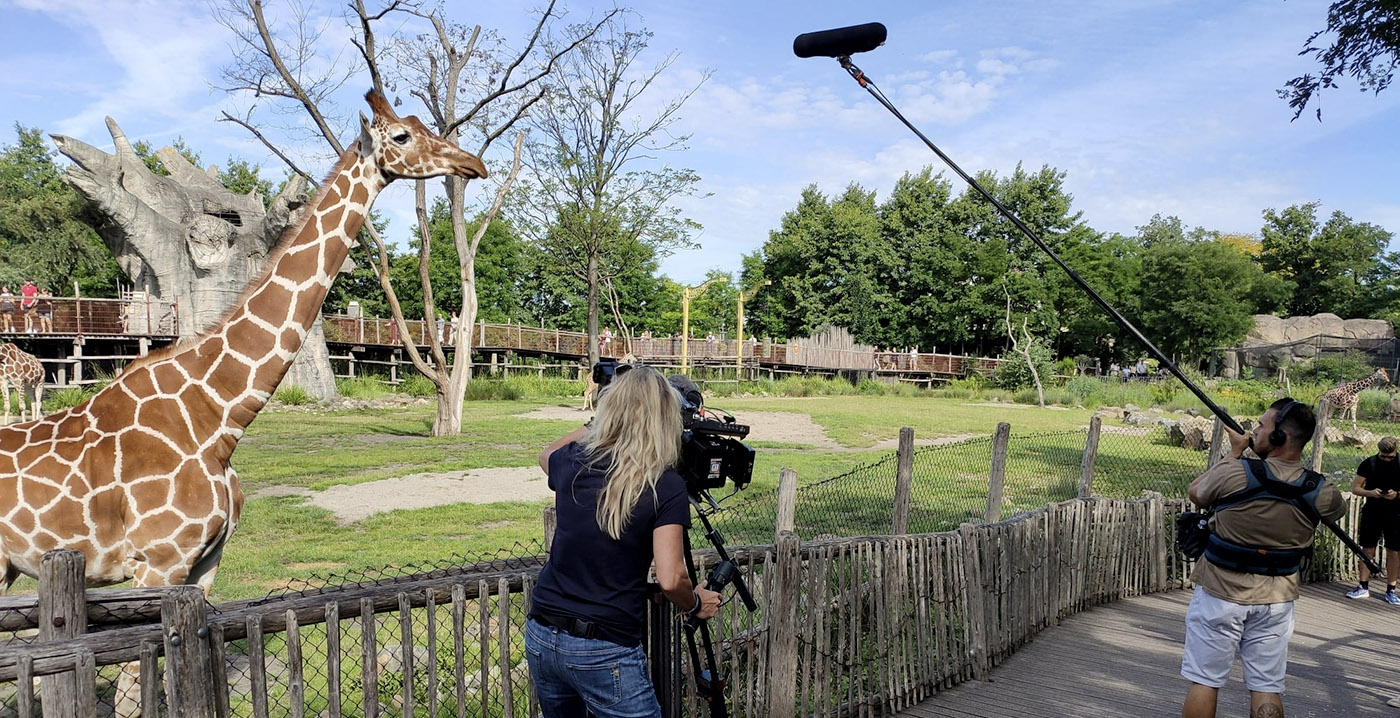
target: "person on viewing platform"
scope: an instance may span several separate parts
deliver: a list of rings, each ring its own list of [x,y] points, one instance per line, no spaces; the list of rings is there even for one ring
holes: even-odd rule
[[[1236,656],[1241,660],[1245,687],[1250,691],[1251,717],[1283,716],[1282,696],[1287,665],[1287,648],[1294,629],[1294,604],[1299,594],[1301,561],[1312,545],[1319,517],[1333,521],[1345,515],[1346,505],[1338,488],[1319,474],[1304,469],[1300,454],[1316,428],[1316,418],[1309,406],[1287,397],[1271,404],[1250,436],[1229,431],[1229,456],[1196,478],[1189,487],[1189,498],[1198,507],[1214,507],[1209,543],[1191,576],[1195,589],[1187,614],[1181,675],[1191,682],[1182,711],[1183,718],[1214,718],[1219,689],[1226,684]],[[1297,504],[1269,490],[1280,482],[1288,483],[1299,496]]]
[[[1385,562],[1387,585],[1383,598],[1391,605],[1400,606],[1400,597],[1396,593],[1397,581],[1400,577],[1400,499],[1400,462],[1397,458],[1397,447],[1400,443],[1395,437],[1385,436],[1377,442],[1378,453],[1361,462],[1352,483],[1351,493],[1366,499],[1360,515],[1357,540],[1368,556],[1375,557],[1379,541],[1383,537],[1386,545]],[[1359,569],[1359,584],[1345,595],[1349,598],[1360,599],[1371,596],[1369,588],[1370,571],[1363,561]]]
[[[24,319],[25,333],[35,333],[35,308],[37,301],[38,288],[32,277],[24,283],[21,289],[21,296],[20,309]]]
[[[45,288],[40,288],[36,305],[36,313],[40,324],[39,329],[39,333],[53,333],[53,304],[51,292]]]
[[[0,286],[0,331],[7,333],[13,332],[13,314],[15,310],[15,298],[8,285]]]

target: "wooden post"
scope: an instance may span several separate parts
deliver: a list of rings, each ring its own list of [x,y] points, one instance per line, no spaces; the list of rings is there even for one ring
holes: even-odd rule
[[[171,589],[162,596],[161,616],[165,642],[167,697],[170,716],[206,718],[213,716],[213,699],[210,672],[206,603],[203,591],[198,586],[179,586]]]
[[[902,535],[907,533],[909,516],[912,484],[912,470],[914,443],[913,429],[909,427],[901,427],[899,434],[897,457],[897,470],[893,510],[892,535]]]
[[[550,552],[557,528],[557,516],[555,507],[551,506],[544,509],[542,517],[544,528],[544,546],[546,554]]]
[[[990,660],[988,656],[986,598],[987,591],[982,579],[981,544],[983,533],[975,524],[962,524],[958,532],[961,546],[964,582],[962,595],[957,598],[965,601],[967,646],[974,680],[985,680],[990,670]]]
[[[1000,422],[997,426],[994,436],[992,451],[988,498],[986,512],[984,518],[985,523],[993,523],[999,521],[1001,515],[1007,451],[1009,440],[1010,424],[1006,422]]]
[[[767,716],[796,716],[798,637],[798,605],[800,601],[802,577],[798,537],[790,531],[780,532],[775,548],[776,571],[774,600],[767,605],[767,614],[771,622],[768,677],[769,699]]]
[[[793,532],[795,528],[795,505],[798,474],[793,469],[784,467],[781,471],[776,511],[775,541],[779,540],[785,532]]]
[[[1091,418],[1084,452],[1081,462],[1081,473],[1077,497],[1083,499],[1092,495],[1092,484],[1097,451],[1101,430],[1101,417],[1096,415]]]
[[[1213,416],[1213,426],[1208,455],[1207,464],[1207,469],[1211,468],[1221,460],[1226,454],[1228,442],[1224,441],[1224,424],[1219,416]]]
[[[1326,442],[1326,435],[1325,431],[1328,425],[1331,411],[1331,402],[1325,395],[1319,399],[1316,415],[1316,425],[1314,434],[1312,438],[1312,451],[1310,466],[1313,471],[1322,471],[1323,455]]]
[[[54,550],[42,555],[39,574],[39,640],[45,642],[73,638],[85,633],[87,615],[85,597],[85,555],[75,550]],[[76,670],[43,677],[41,684],[41,697],[44,715],[62,718],[74,718],[79,715],[79,675]],[[31,686],[22,686],[21,690],[30,690]]]

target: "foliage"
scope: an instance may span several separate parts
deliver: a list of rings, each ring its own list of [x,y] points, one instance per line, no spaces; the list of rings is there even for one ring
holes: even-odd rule
[[[1146,248],[1143,253],[1141,322],[1143,330],[1166,352],[1193,363],[1201,360],[1215,347],[1232,345],[1242,339],[1253,324],[1251,306],[1237,299],[1265,280],[1263,273],[1250,258],[1230,246],[1212,241],[1165,241]]]
[[[1309,315],[1329,311],[1345,318],[1378,316],[1394,306],[1397,258],[1387,250],[1393,235],[1376,225],[1354,222],[1340,211],[1334,211],[1324,224],[1316,217],[1320,203],[1313,202],[1276,211],[1265,210],[1260,260],[1263,269],[1287,281],[1289,292],[1285,310],[1290,315]]]
[[[1096,392],[1100,390],[1103,383],[1101,380],[1088,376],[1074,376],[1067,382],[1064,388],[1068,393],[1078,398],[1079,402],[1083,402]]]
[[[410,372],[403,377],[397,388],[397,393],[420,397],[434,397],[437,393],[437,387],[427,376],[414,372]]]
[[[1349,75],[1357,81],[1361,90],[1377,94],[1387,88],[1400,61],[1400,5],[1393,0],[1339,0],[1328,6],[1327,27],[1309,36],[1300,55],[1313,55],[1321,66],[1318,76],[1306,74],[1288,81],[1285,88],[1278,91],[1279,98],[1287,100],[1294,113],[1295,121],[1323,89],[1336,89],[1336,78]],[[1331,39],[1331,45],[1324,48],[1317,41],[1325,36]],[[1316,109],[1316,119],[1321,120],[1321,106]]]
[[[1003,389],[1017,390],[1026,387],[1034,388],[1034,381],[1030,367],[1024,355],[1018,352],[1006,354],[992,376],[992,384]],[[1037,373],[1044,378],[1050,375],[1051,353],[1049,348],[1037,341],[1029,346],[1029,353],[1034,361]]]
[[[43,398],[43,409],[46,414],[76,406],[88,400],[96,393],[95,389],[78,386],[68,386],[46,391]]]
[[[307,390],[300,386],[288,384],[278,387],[274,394],[273,398],[279,402],[289,405],[297,406],[315,403],[316,398],[310,394]]]
[[[1342,355],[1319,357],[1300,365],[1291,372],[1296,381],[1326,385],[1330,387],[1346,382],[1353,381],[1370,375],[1374,370],[1365,354],[1355,351],[1349,351]]]
[[[0,258],[0,284],[9,284],[15,291],[23,280],[33,278],[40,286],[48,288],[58,296],[68,295],[76,283],[84,296],[114,296],[121,271],[106,246],[84,219],[86,201],[62,179],[62,174],[55,161],[56,153],[48,147],[40,130],[15,124],[16,142],[0,148]]]
[[[336,390],[339,395],[346,398],[371,399],[386,396],[391,393],[390,389],[379,380],[371,376],[359,376],[352,378],[336,378]]]

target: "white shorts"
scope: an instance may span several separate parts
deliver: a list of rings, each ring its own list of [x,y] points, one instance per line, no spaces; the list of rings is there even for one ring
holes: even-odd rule
[[[1197,585],[1186,616],[1186,635],[1181,671],[1182,676],[1198,684],[1218,688],[1225,686],[1236,655],[1241,658],[1245,687],[1251,691],[1265,693],[1284,693],[1288,644],[1294,629],[1294,608],[1292,602],[1254,605],[1236,604],[1213,596]]]

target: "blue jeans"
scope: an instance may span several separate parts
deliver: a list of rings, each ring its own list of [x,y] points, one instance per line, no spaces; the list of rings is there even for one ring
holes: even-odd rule
[[[590,712],[597,718],[660,718],[660,708],[650,679],[646,657],[641,646],[623,647],[607,641],[580,638],[529,619],[525,635],[526,656],[544,718],[585,718]]]

